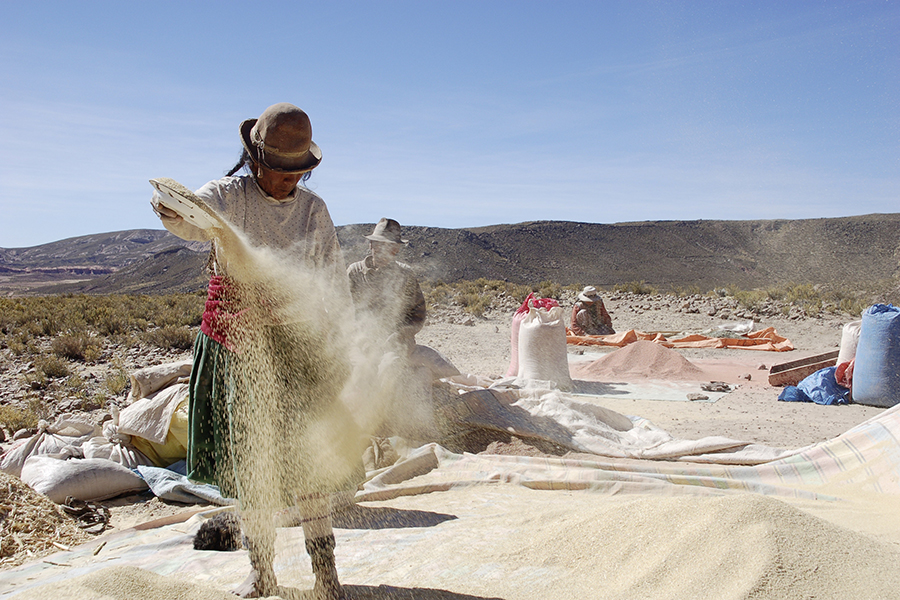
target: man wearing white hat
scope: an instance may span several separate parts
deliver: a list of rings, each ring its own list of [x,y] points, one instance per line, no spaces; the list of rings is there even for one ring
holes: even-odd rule
[[[586,286],[578,296],[572,311],[570,329],[574,335],[607,335],[615,333],[610,316],[605,307],[601,297],[594,286]]]
[[[374,321],[384,327],[386,336],[397,334],[396,339],[411,352],[415,347],[415,336],[424,326],[426,315],[426,303],[415,273],[411,267],[396,260],[397,253],[409,242],[401,237],[401,226],[395,219],[382,218],[376,225],[372,234],[365,236],[369,241],[369,253],[364,260],[351,264],[347,269],[353,300],[360,317]]]
[[[433,404],[432,388],[434,380],[460,373],[449,361],[433,348],[416,344],[415,336],[424,326],[426,315],[425,299],[412,268],[395,260],[398,253],[409,241],[402,239],[400,223],[392,219],[382,218],[375,227],[372,234],[365,236],[369,241],[369,252],[364,260],[351,264],[347,271],[357,318],[365,329],[368,341],[382,349],[376,383],[372,384],[373,396],[381,405],[379,416],[383,420],[376,429],[376,435],[386,437],[397,435],[412,440],[432,440],[437,433]]]

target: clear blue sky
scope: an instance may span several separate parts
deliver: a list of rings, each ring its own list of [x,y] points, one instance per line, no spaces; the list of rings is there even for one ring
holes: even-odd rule
[[[372,222],[386,215],[406,224],[456,228],[538,220],[563,220],[603,223],[649,220],[816,218],[900,211],[900,1],[674,1],[506,2],[502,1],[276,2],[53,2],[0,0],[4,22],[0,50],[0,248],[26,247],[79,235],[161,226],[149,208],[150,177],[171,177],[194,189],[222,175],[239,156],[238,124],[276,102],[289,101],[307,110],[324,157],[310,184],[326,201],[336,224]]]

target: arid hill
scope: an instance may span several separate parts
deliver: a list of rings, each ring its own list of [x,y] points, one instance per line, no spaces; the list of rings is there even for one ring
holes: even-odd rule
[[[406,226],[403,234],[411,241],[402,258],[428,279],[450,282],[483,278],[527,284],[549,280],[562,284],[591,284],[604,287],[641,281],[662,289],[697,288],[704,291],[720,286],[735,285],[745,289],[791,283],[850,284],[895,281],[900,277],[900,213],[799,220],[711,221],[661,221],[609,224],[544,221],[459,229]],[[202,244],[185,242],[162,230],[133,230],[73,238],[30,248],[0,249],[0,292],[7,294],[42,293],[157,293],[202,289],[205,283],[206,250]],[[372,223],[339,226],[339,235],[347,263],[364,257],[366,247],[365,234],[372,232]]]

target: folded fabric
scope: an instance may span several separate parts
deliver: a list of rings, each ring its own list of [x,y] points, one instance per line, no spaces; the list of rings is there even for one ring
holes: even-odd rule
[[[473,390],[454,397],[441,397],[436,407],[444,421],[475,429],[512,433],[518,437],[538,439],[575,451],[613,458],[672,460],[739,465],[753,465],[785,457],[795,451],[769,447],[717,436],[705,437],[699,440],[680,440],[641,417],[629,417],[592,402],[590,396],[569,394],[557,389],[507,389]]]
[[[149,486],[154,495],[164,500],[192,504],[204,502],[222,506],[235,504],[235,500],[223,498],[217,486],[192,482],[187,477],[173,470],[158,467],[140,466],[136,468],[140,475]]]

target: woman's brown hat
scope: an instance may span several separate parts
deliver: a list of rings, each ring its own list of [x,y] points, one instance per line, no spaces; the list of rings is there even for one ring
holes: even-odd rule
[[[286,173],[302,173],[312,170],[320,163],[322,156],[320,148],[312,141],[310,120],[304,111],[290,103],[278,103],[267,108],[258,119],[249,119],[242,122],[240,126],[241,140],[252,160],[271,170]]]

